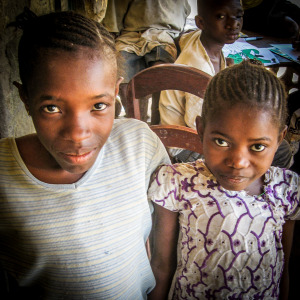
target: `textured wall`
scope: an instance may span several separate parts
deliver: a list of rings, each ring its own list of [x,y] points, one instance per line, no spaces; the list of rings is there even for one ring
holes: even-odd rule
[[[0,0],[0,117],[0,135],[1,137],[22,135],[33,131],[33,127],[30,119],[27,115],[18,95],[16,88],[12,84],[14,80],[19,80],[17,56],[17,46],[20,35],[21,32],[12,27],[6,28],[7,24],[15,20],[16,15],[20,14],[23,10],[24,6],[29,6],[29,1],[23,0],[16,1],[4,0]]]
[[[31,119],[26,112],[24,106],[19,97],[17,90],[13,85],[13,81],[19,81],[17,54],[18,43],[22,30],[11,27],[7,28],[7,24],[15,20],[16,16],[22,13],[25,6],[29,7],[32,11],[38,15],[45,14],[55,10],[55,0],[0,0],[0,137],[12,136],[17,137],[34,132],[34,128]],[[79,12],[84,14],[100,22],[105,14],[107,0],[60,0],[60,10],[67,10],[72,3],[76,11],[76,4],[81,3],[83,7]]]
[[[17,48],[19,39],[22,31],[13,27],[7,27],[7,24],[15,20],[16,16],[22,13],[26,5],[28,7],[37,14],[43,14],[54,10],[54,0],[0,0],[0,137],[15,136],[15,137],[34,132],[34,128],[30,117],[28,117],[23,105],[18,95],[17,89],[13,86],[13,81],[19,81],[17,54]]]

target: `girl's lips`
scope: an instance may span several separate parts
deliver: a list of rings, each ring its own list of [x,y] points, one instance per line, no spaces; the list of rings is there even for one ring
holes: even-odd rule
[[[238,176],[233,176],[223,175],[221,176],[223,180],[227,181],[228,183],[235,184],[240,184],[246,181],[247,179],[246,177]]]
[[[60,156],[67,162],[71,164],[81,164],[87,162],[92,156],[95,150],[92,150],[81,154],[65,153],[59,153]]]
[[[238,35],[236,34],[228,34],[227,37],[228,39],[233,40],[237,40],[238,39]]]

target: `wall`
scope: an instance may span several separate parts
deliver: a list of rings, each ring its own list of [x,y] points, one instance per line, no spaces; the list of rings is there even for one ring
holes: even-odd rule
[[[34,132],[34,128],[31,119],[27,114],[16,89],[13,84],[14,81],[19,81],[17,53],[18,42],[22,31],[13,27],[7,27],[8,23],[15,21],[16,16],[22,13],[26,5],[28,7],[37,14],[44,14],[54,10],[54,0],[19,0],[15,1],[7,0],[0,0],[0,116],[0,137],[14,136],[17,137]]]
[[[18,42],[22,31],[13,27],[6,27],[9,23],[15,21],[16,17],[23,12],[25,6],[29,7],[35,14],[39,15],[46,14],[55,10],[62,11],[67,10],[71,4],[73,9],[81,13],[85,14],[89,17],[101,22],[106,10],[107,0],[19,0],[0,0],[0,138],[11,136],[17,137],[35,132],[31,119],[27,114],[25,109],[19,97],[17,90],[13,84],[14,81],[19,81],[17,53]],[[77,6],[81,8],[77,10]]]
[[[0,123],[0,136],[5,137],[9,135],[21,135],[26,132],[33,132],[33,127],[29,118],[26,114],[25,110],[18,97],[17,91],[12,84],[14,80],[19,80],[17,64],[17,44],[20,36],[20,32],[12,27],[6,28],[7,24],[15,20],[15,16],[22,12],[24,6],[29,6],[29,1],[25,0],[15,1],[0,0],[0,116],[1,114]],[[13,124],[16,120],[16,126]]]

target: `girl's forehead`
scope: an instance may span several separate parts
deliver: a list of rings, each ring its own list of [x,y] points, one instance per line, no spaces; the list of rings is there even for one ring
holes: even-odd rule
[[[62,49],[50,48],[41,48],[38,50],[38,54],[37,56],[39,60],[43,61],[48,59],[49,60],[57,59],[68,60],[81,60],[85,59],[88,60],[101,61],[106,64],[107,63],[112,61],[116,59],[115,57],[107,55],[101,51],[97,49],[93,49],[85,47],[77,47],[76,50],[72,50],[70,51]]]
[[[209,125],[216,124],[223,126],[223,129],[227,128],[229,131],[231,127],[241,126],[241,124],[245,124],[243,126],[257,128],[261,127],[262,130],[271,126],[279,129],[279,123],[271,108],[261,107],[257,105],[253,105],[246,103],[236,103],[234,104],[220,104],[210,111],[209,111],[205,120],[205,128]]]
[[[60,51],[55,53],[52,52],[45,55],[43,60],[40,59],[38,63],[33,70],[31,75],[28,79],[26,86],[28,96],[33,99],[40,99],[46,95],[51,95],[56,98],[75,99],[96,97],[100,95],[110,95],[114,96],[116,85],[117,74],[115,65],[110,61],[100,56],[95,56],[78,54],[74,55],[67,52]]]
[[[109,70],[110,75],[116,77],[117,67],[116,58],[111,56],[106,56],[102,53],[95,49],[90,49],[84,48],[76,51],[67,51],[60,49],[41,49],[32,65],[32,74],[43,73],[47,69],[48,72],[52,70],[55,71],[57,65],[66,66],[66,72],[68,72],[70,64],[77,65],[82,65],[83,61],[87,65],[94,65],[102,66],[103,70]]]

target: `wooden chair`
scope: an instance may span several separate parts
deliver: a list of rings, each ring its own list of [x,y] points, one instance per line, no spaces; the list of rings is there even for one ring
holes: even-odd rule
[[[211,78],[210,75],[196,68],[179,64],[160,64],[143,70],[135,75],[128,84],[127,91],[127,116],[130,118],[140,119],[139,99],[148,95],[166,90],[178,90],[190,93],[202,98],[203,98],[207,86]],[[157,111],[158,113],[158,106]]]
[[[202,151],[202,145],[199,137],[196,130],[194,129],[183,126],[171,125],[151,125],[150,127],[158,136],[166,148],[169,147],[175,147],[184,149],[199,153],[203,152]]]
[[[163,90],[178,90],[190,93],[202,98],[203,98],[207,86],[211,78],[210,75],[198,69],[184,65],[176,64],[160,64],[146,69],[135,75],[128,84],[127,91],[127,117],[131,118],[140,119],[139,99],[148,95],[160,92]],[[153,125],[149,127],[158,135],[165,147],[175,147],[193,151],[198,153],[202,153],[202,147],[196,130],[187,127],[174,125]],[[151,258],[151,249],[149,239],[147,239],[146,248],[149,259]]]

